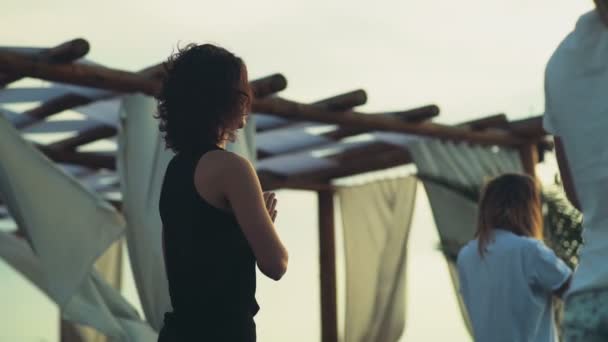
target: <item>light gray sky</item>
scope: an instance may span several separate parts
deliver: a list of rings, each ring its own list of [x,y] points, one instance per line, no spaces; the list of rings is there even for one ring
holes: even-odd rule
[[[573,28],[577,18],[593,6],[591,0],[442,0],[404,0],[348,1],[318,0],[198,1],[194,0],[150,1],[2,0],[0,7],[0,45],[51,46],[76,37],[83,37],[91,43],[89,58],[114,68],[137,70],[162,61],[179,42],[213,42],[229,48],[245,59],[253,78],[281,71],[290,82],[284,96],[301,101],[312,101],[361,87],[368,92],[369,102],[363,109],[370,111],[399,110],[432,103],[443,109],[438,122],[452,123],[501,112],[513,119],[543,113],[543,74],[546,61],[561,39]],[[289,275],[279,284],[261,283],[259,296],[265,308],[258,319],[261,337],[266,341],[314,341],[318,333],[318,307],[315,197],[312,193],[282,192],[280,229],[294,256]],[[410,302],[406,335],[415,341],[453,340],[467,341],[453,298],[445,266],[436,248],[437,237],[428,206],[423,200],[413,226],[408,289]],[[0,310],[0,341],[57,341],[56,309],[0,261],[0,303],[10,303],[10,310],[3,304]],[[306,314],[294,316],[302,308]]]

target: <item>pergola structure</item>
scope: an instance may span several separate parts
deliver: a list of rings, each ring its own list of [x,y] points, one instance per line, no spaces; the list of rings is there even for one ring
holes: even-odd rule
[[[551,146],[546,142],[540,116],[511,122],[503,113],[452,126],[435,123],[432,119],[440,115],[438,106],[432,105],[395,112],[379,113],[362,113],[354,108],[366,103],[367,95],[364,90],[356,90],[307,104],[283,98],[276,94],[287,87],[287,79],[279,73],[250,82],[254,91],[253,114],[257,131],[257,170],[264,189],[301,189],[319,192],[319,219],[322,321],[322,341],[337,341],[336,284],[333,191],[332,180],[407,164],[412,162],[407,150],[400,141],[422,137],[451,141],[493,146],[506,146],[519,149],[526,173],[534,174],[534,167],[543,151]],[[116,136],[118,123],[88,117],[82,120],[52,120],[65,110],[78,110],[97,101],[108,101],[123,94],[140,92],[154,97],[159,91],[164,70],[159,63],[135,73],[114,69],[81,61],[89,50],[89,44],[84,39],[76,39],[48,49],[21,49],[0,48],[0,98],[18,92],[20,88],[6,88],[10,83],[25,77],[37,78],[61,85],[60,91],[37,106],[22,113],[3,111],[10,121],[27,136],[33,132],[71,133],[71,137],[48,143],[34,142],[38,148],[52,160],[103,195],[119,191],[118,176],[110,182],[94,183],[97,175],[112,175],[116,168]],[[103,140],[114,148],[103,152],[87,151],[87,145]],[[63,85],[79,86],[95,92],[95,96],[86,96]],[[111,198],[114,204],[120,208],[120,198]]]

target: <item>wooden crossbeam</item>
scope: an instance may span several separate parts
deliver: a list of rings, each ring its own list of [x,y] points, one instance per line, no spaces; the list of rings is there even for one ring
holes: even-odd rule
[[[90,45],[86,40],[79,38],[61,44],[52,48],[46,49],[37,54],[29,56],[24,56],[24,58],[28,58],[35,61],[42,61],[50,63],[68,63],[83,57],[90,51]],[[5,86],[22,78],[24,75],[17,72],[9,73],[0,74],[0,88],[5,87]]]
[[[15,127],[22,129],[30,126],[42,121],[48,117],[66,110],[92,103],[93,99],[77,94],[66,94],[52,99],[45,103],[22,114],[22,118]],[[255,93],[261,94],[265,96],[283,90],[287,84],[285,77],[280,74],[274,74],[263,78],[252,81],[250,84]],[[141,70],[138,74],[146,78],[160,82],[160,78],[164,76],[164,67],[160,64]]]
[[[287,79],[281,74],[275,74],[271,75],[252,81],[250,84],[255,97],[258,98],[262,98],[276,93],[283,90],[287,88]]]
[[[512,133],[522,137],[530,139],[538,140],[546,135],[542,122],[542,116],[533,117],[509,122],[509,129]]]
[[[269,183],[268,191],[282,187],[289,188],[293,185],[312,184],[328,184],[332,179],[346,177],[368,172],[383,170],[389,168],[409,164],[412,160],[407,150],[390,146],[368,145],[363,150],[347,152],[345,155],[337,155],[333,158],[339,161],[335,167],[325,169],[306,172],[281,178],[281,182]]]
[[[522,144],[525,140],[502,132],[474,132],[466,129],[431,123],[420,123],[416,124],[406,123],[396,119],[386,118],[376,115],[368,115],[355,112],[348,112],[334,113],[330,111],[319,109],[313,106],[282,99],[275,99],[271,101],[263,99],[254,102],[254,111],[264,113],[271,114],[290,119],[322,122],[330,124],[336,124],[354,128],[412,134],[413,135],[432,137],[441,139],[474,143],[484,145],[493,145],[516,146]]]
[[[333,111],[346,111],[351,109],[354,107],[362,105],[367,102],[367,93],[362,89],[352,91],[338,95],[322,100],[313,103],[314,106],[328,110]]]
[[[473,120],[462,123],[456,126],[478,131],[480,130],[491,129],[489,128],[496,129],[494,128],[503,129],[508,129],[509,123],[507,118],[505,114],[497,114]]]
[[[57,163],[75,164],[93,169],[101,169],[116,170],[116,159],[114,155],[110,155],[91,152],[80,152],[68,150],[60,150],[42,145],[37,145],[41,152],[45,154],[50,159]],[[318,191],[332,189],[331,185],[326,183],[303,180],[299,180],[287,181],[282,177],[272,173],[263,171],[258,174],[264,190],[273,190],[281,188],[285,188]]]
[[[331,111],[344,111],[352,109],[354,107],[365,104],[367,101],[367,95],[365,91],[361,89],[338,95],[315,102],[311,105]],[[257,129],[258,133],[266,132],[283,129],[296,125],[301,122],[287,121],[264,129]]]
[[[160,82],[134,73],[93,65],[69,63],[70,64],[54,64],[47,61],[37,61],[26,58],[21,54],[6,51],[0,53],[0,72],[9,73],[18,73],[24,76],[37,78],[52,81],[121,92],[142,92],[149,95],[156,95],[160,89]]]
[[[115,136],[117,134],[117,130],[115,127],[108,125],[100,125],[85,130],[81,132],[77,135],[73,137],[62,140],[49,145],[49,148],[57,150],[73,150],[80,146],[99,140]]]
[[[438,115],[439,113],[439,109],[435,104],[414,109],[398,112],[392,112],[383,114],[390,118],[394,118],[406,122],[414,123],[423,121]],[[368,129],[340,127],[338,129],[322,134],[322,136],[335,141],[348,137],[369,132],[371,131]],[[262,151],[258,151],[258,159],[262,160],[283,155],[307,151],[321,146],[325,144],[324,142],[318,142],[308,145],[294,148],[280,154],[273,154]]]
[[[67,150],[61,150],[43,145],[37,145],[40,151],[46,155],[50,159],[58,163],[73,164],[95,169],[103,169],[114,170],[116,169],[115,156],[113,155],[90,152],[79,152]]]
[[[131,72],[94,65],[78,64],[54,64],[46,60],[33,60],[22,54],[2,50],[0,54],[0,72],[11,73],[18,73],[22,75],[46,80],[96,88],[125,93],[140,92],[153,96],[157,95],[161,87],[160,79],[165,71],[161,64],[145,69],[138,73]],[[259,97],[266,96],[285,88],[287,84],[286,78],[278,73],[261,79],[256,83],[252,82],[253,92]]]
[[[392,112],[372,114],[365,114],[368,115],[380,115],[389,118],[411,123],[418,123],[430,119],[439,115],[439,108],[435,105],[430,105],[398,112]],[[341,127],[336,130],[322,135],[333,140],[338,140],[347,137],[369,132],[371,131],[367,129]]]
[[[90,98],[75,94],[66,94],[54,98],[36,107],[21,114],[20,119],[15,125],[17,129],[24,129],[44,120],[48,117],[66,110],[91,103],[92,101]]]

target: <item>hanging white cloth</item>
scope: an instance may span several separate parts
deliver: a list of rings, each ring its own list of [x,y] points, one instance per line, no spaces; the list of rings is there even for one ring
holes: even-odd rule
[[[121,340],[149,342],[155,341],[154,333],[138,316],[136,312],[112,286],[116,286],[119,279],[120,268],[118,266],[116,248],[108,248],[124,231],[124,221],[121,215],[108,203],[58,168],[25,140],[21,136],[4,117],[0,117],[0,192],[12,217],[27,237],[27,242],[7,233],[0,234],[0,256],[39,288],[58,304],[66,320],[90,326],[106,335]],[[92,265],[97,260],[97,267],[113,284],[106,283]],[[97,259],[104,252],[104,257]]]
[[[89,191],[76,180],[62,171],[22,137],[4,117],[0,115],[0,193],[10,213],[22,231],[24,231],[41,265],[42,281],[50,296],[63,308],[86,279],[95,261],[124,231],[124,222],[122,216],[108,203],[95,194]]]
[[[112,244],[100,258],[95,262],[95,268],[102,279],[115,290],[120,291],[121,285],[122,268],[123,240],[121,239]],[[74,326],[81,337],[81,342],[104,342],[108,341],[108,337],[95,329],[82,325]]]
[[[451,276],[459,302],[463,318],[470,332],[471,328],[467,313],[458,290],[458,276],[454,261],[457,252],[465,243],[473,239],[476,228],[477,214],[477,202],[461,191],[465,189],[476,191],[480,189],[485,182],[491,178],[507,172],[524,172],[519,153],[515,150],[505,148],[477,146],[432,140],[423,140],[409,145],[409,150],[418,170],[418,173],[424,184],[444,251]]]
[[[103,280],[96,270],[91,270],[77,291],[62,308],[62,316],[68,321],[89,326],[94,328],[105,335],[120,341],[147,342],[153,342],[157,340],[156,334],[149,325],[140,319],[135,309],[109,284]],[[0,257],[52,299],[54,299],[46,281],[45,274],[41,260],[32,250],[27,242],[9,233],[0,232]]]
[[[149,323],[158,331],[162,326],[164,313],[171,309],[161,244],[162,225],[158,209],[161,186],[167,166],[173,155],[171,151],[167,150],[158,128],[158,122],[154,117],[157,105],[156,100],[150,97],[138,94],[124,97],[120,114],[119,149],[117,165],[120,176],[123,196],[123,211],[128,223],[126,235],[130,258],[136,284],[144,312]],[[255,157],[255,124],[250,122],[244,131],[239,133],[236,144],[227,148],[250,158]]]
[[[380,341],[385,342],[397,341],[403,332],[405,321],[405,278],[407,244],[415,200],[417,180],[411,177],[371,182],[367,184],[340,188],[337,192],[341,208],[346,259],[346,301],[345,324],[345,341],[368,342]]]

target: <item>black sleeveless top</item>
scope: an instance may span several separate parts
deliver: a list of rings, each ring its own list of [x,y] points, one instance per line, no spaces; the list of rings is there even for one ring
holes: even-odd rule
[[[256,281],[255,258],[246,239],[233,214],[217,208],[206,202],[198,193],[194,184],[195,169],[200,158],[206,153],[220,147],[211,146],[194,151],[180,152],[170,161],[165,175],[161,193],[159,206],[163,227],[163,247],[173,313],[166,313],[163,328],[159,336],[159,341],[218,341],[250,342],[256,340],[255,327],[253,319],[259,308],[255,299]]]

